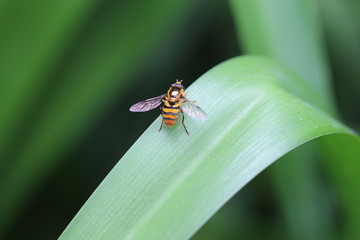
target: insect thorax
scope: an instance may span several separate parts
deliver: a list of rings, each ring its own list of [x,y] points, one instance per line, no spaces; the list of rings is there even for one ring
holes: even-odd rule
[[[175,102],[180,100],[182,99],[184,90],[182,88],[172,87],[168,90],[167,97],[166,95],[167,100],[171,102]]]

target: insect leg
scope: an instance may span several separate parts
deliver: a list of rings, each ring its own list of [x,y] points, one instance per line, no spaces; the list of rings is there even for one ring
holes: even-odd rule
[[[190,135],[186,128],[185,124],[184,123],[184,114],[182,110],[180,108],[180,112],[182,113],[182,124],[188,136],[189,135]]]
[[[196,103],[196,100],[190,100],[185,97],[187,93],[186,91],[185,94],[184,94],[182,103],[186,103],[187,102],[192,103]]]
[[[163,118],[161,124],[161,125],[158,131],[160,132],[162,128],[164,120]]]
[[[184,100],[180,103],[184,103],[188,102],[193,104],[196,103],[196,100],[191,101],[186,99],[187,100]]]
[[[164,118],[162,118],[161,126],[160,127],[158,131],[160,132],[162,128],[164,120]],[[160,107],[160,111],[162,112],[162,109],[164,108]]]

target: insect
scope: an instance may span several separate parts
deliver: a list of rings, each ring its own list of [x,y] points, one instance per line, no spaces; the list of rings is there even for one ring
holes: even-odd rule
[[[191,101],[186,98],[187,93],[184,92],[185,88],[182,84],[182,80],[178,80],[172,84],[166,94],[144,100],[135,104],[130,107],[130,112],[145,112],[153,109],[157,107],[163,103],[163,107],[160,107],[162,118],[163,118],[161,124],[159,131],[162,129],[163,124],[171,128],[177,121],[180,113],[182,114],[182,124],[187,134],[190,135],[184,123],[184,112],[190,116],[197,119],[206,120],[207,118],[206,112],[194,103],[196,101]]]

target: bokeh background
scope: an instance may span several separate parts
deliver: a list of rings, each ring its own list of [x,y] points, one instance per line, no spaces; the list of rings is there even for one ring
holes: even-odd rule
[[[185,0],[180,1],[72,0],[55,1],[35,0],[1,0],[0,5],[0,239],[56,239],[101,181],[153,120],[160,114],[157,110],[140,114],[128,112],[130,105],[141,100],[163,94],[175,79],[183,79],[186,87],[212,67],[229,58],[244,54],[240,37],[234,27],[234,18],[231,6],[227,1]],[[355,129],[359,129],[360,117],[360,82],[360,4],[356,1],[319,0],[319,13],[327,61],[332,74],[334,94],[343,121]],[[279,239],[281,231],[292,232],[284,217],[270,167],[250,183],[221,210],[195,235],[192,239],[241,239]],[[341,212],[336,207],[336,199],[326,176],[319,166],[316,173],[322,183],[321,194],[330,200],[325,204],[336,210],[329,211],[339,229],[331,229],[328,234],[309,233],[316,239],[325,239],[333,232],[341,231]],[[292,233],[290,239],[302,239],[301,228]],[[281,160],[273,165],[282,164]]]

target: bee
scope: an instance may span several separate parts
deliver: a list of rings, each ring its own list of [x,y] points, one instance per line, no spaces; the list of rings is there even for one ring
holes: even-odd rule
[[[182,115],[182,124],[187,134],[190,135],[184,123],[184,112],[190,116],[197,119],[206,120],[207,118],[205,111],[195,104],[194,105],[195,101],[191,101],[186,98],[185,88],[182,84],[182,80],[178,80],[172,84],[166,94],[144,100],[135,104],[130,107],[130,112],[145,112],[153,109],[163,104],[160,108],[162,119],[161,125],[159,130],[160,132],[164,123],[167,127],[172,127],[177,121],[179,117],[179,113],[183,114]]]

